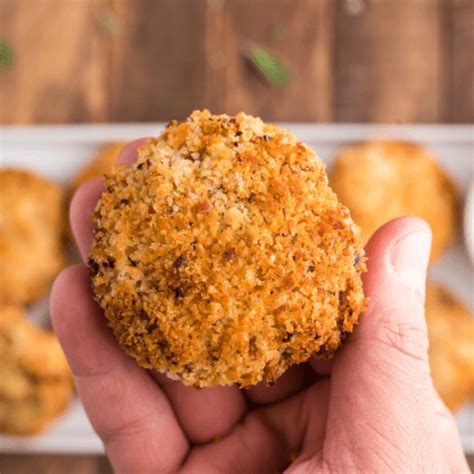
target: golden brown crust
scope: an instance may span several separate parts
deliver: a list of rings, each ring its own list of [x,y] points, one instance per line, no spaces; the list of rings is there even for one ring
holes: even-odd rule
[[[65,259],[63,252],[62,190],[58,185],[26,170],[14,169],[0,169],[0,269],[0,305],[11,304],[26,304],[38,299],[46,290],[54,277],[64,265]]]
[[[365,304],[360,275],[365,269],[365,260],[358,229],[328,186],[324,166],[314,152],[301,143],[289,132],[242,113],[235,117],[213,116],[208,111],[194,112],[184,123],[171,122],[162,135],[140,149],[137,164],[117,167],[106,178],[106,189],[95,211],[96,231],[89,262],[95,293],[122,348],[142,366],[168,372],[169,376],[200,387],[236,383],[246,388],[262,380],[272,382],[291,365],[305,361],[313,354],[328,357],[334,353],[346,333],[351,332]]]
[[[330,177],[330,184],[342,202],[348,207],[355,222],[361,227],[364,243],[383,224],[396,217],[407,215],[416,215],[426,220],[431,227],[433,234],[431,261],[435,261],[455,237],[458,218],[458,198],[454,184],[438,164],[432,154],[420,145],[408,142],[379,140],[359,143],[347,147],[340,151],[336,158]]]
[[[53,333],[44,330],[29,323],[22,309],[16,306],[0,306],[0,432],[18,435],[27,435],[41,432],[55,419],[64,412],[70,402],[73,391],[71,375],[63,353]]]
[[[436,284],[430,283],[427,288],[426,303],[426,313],[430,344],[429,352],[432,376],[435,387],[447,406],[452,410],[457,409],[474,396],[474,321],[471,311],[446,289]]]

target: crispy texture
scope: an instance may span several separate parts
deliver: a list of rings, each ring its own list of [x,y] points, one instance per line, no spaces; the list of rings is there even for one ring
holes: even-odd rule
[[[95,294],[121,347],[143,367],[166,371],[169,376],[200,387],[236,383],[246,388],[262,380],[272,382],[290,366],[305,361],[312,355],[330,357],[357,322],[365,304],[361,279],[366,264],[359,231],[328,185],[324,166],[314,152],[301,143],[289,132],[241,113],[235,117],[211,115],[207,110],[194,113],[183,123],[171,122],[162,135],[140,149],[137,163],[129,166],[117,166],[106,179],[106,189],[95,211],[96,230],[89,261]]]
[[[29,323],[22,309],[16,306],[0,306],[0,432],[18,435],[28,435],[41,432],[55,419],[64,412],[71,400],[73,388],[70,372],[60,346],[53,333],[44,330]]]
[[[426,313],[430,343],[429,353],[433,382],[442,399],[451,410],[456,410],[474,396],[474,321],[471,311],[459,301],[446,289],[436,284],[430,283],[427,288],[426,303]]]
[[[364,244],[379,227],[394,218],[406,215],[416,215],[426,220],[431,227],[433,234],[431,261],[436,260],[455,237],[458,218],[458,198],[454,184],[438,164],[432,154],[419,144],[397,141],[370,141],[352,145],[343,149],[337,156],[330,177],[330,184],[342,202],[348,207],[355,222],[361,227]]]
[[[65,264],[65,258],[63,252],[62,190],[58,185],[26,170],[14,169],[0,169],[0,269],[0,305],[30,303],[42,296],[55,276]]]

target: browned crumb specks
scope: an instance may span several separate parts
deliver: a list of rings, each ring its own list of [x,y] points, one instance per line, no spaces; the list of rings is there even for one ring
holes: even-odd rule
[[[95,211],[96,231],[89,262],[95,294],[121,347],[143,367],[166,371],[170,377],[201,387],[233,383],[246,387],[263,380],[271,382],[293,364],[305,361],[313,354],[326,357],[332,355],[346,334],[352,331],[365,304],[360,275],[365,269],[365,259],[358,230],[328,185],[324,166],[314,152],[298,141],[290,132],[241,113],[234,117],[212,115],[207,111],[197,111],[182,123],[171,122],[161,136],[141,148],[136,164],[117,166],[106,179],[106,189]]]
[[[0,307],[0,432],[18,435],[27,435],[37,433],[43,430],[69,406],[73,391],[72,380],[68,366],[59,344],[53,334],[29,323],[21,307],[13,306]]]
[[[11,304],[28,304],[41,297],[55,276],[64,264],[62,233],[62,205],[63,193],[58,185],[26,170],[5,168],[0,171],[0,305]]]

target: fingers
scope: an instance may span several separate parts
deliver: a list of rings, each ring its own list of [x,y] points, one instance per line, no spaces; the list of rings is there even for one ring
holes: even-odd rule
[[[424,317],[424,292],[427,268],[430,251],[431,234],[426,222],[416,218],[402,218],[393,221],[383,227],[376,233],[367,246],[368,270],[364,283],[366,294],[370,299],[368,308],[350,340],[334,358],[331,377],[331,389],[334,395],[330,402],[327,439],[324,452],[327,457],[345,463],[340,454],[342,445],[365,460],[368,471],[384,470],[385,463],[400,462],[399,458],[419,461],[420,465],[412,464],[408,467],[414,472],[427,470],[424,460],[441,462],[439,453],[430,452],[437,444],[433,419],[432,389],[427,352],[428,343],[426,325]],[[340,464],[339,469],[346,469],[351,466]],[[400,471],[404,470],[403,465],[398,464]]]
[[[381,228],[367,246],[368,270],[364,282],[364,288],[369,301],[369,306],[356,330],[353,343],[368,352],[370,346],[380,347],[389,352],[391,356],[407,370],[414,369],[416,374],[420,372],[427,373],[429,369],[427,349],[428,343],[426,323],[424,313],[424,298],[426,283],[426,274],[430,250],[431,234],[429,227],[424,221],[416,218],[401,218],[393,221]],[[397,375],[395,366],[390,378]],[[427,387],[431,385],[431,381],[427,379]]]
[[[137,158],[138,150],[141,146],[147,143],[150,139],[150,137],[145,137],[133,141],[127,144],[122,150],[119,155],[117,159],[117,163],[122,164],[129,164],[135,162]]]
[[[219,387],[202,389],[186,386],[180,382],[169,379],[166,375],[154,373],[153,377],[160,385],[170,401],[178,419],[189,440],[194,443],[205,443],[217,437],[224,437],[240,419],[246,411],[246,403],[242,392],[235,386]]]
[[[157,375],[157,379],[170,399],[172,404],[176,407],[179,420],[193,442],[206,442],[214,436],[221,436],[228,432],[231,426],[240,419],[246,407],[245,400],[237,388],[224,388],[202,391],[187,387],[178,382],[173,382],[166,377]],[[79,188],[71,202],[70,211],[71,224],[82,257],[86,261],[93,236],[93,223],[91,215],[103,191],[102,179],[97,178],[88,182]],[[118,163],[125,164],[134,162],[137,157],[137,149],[150,138],[143,138],[125,145],[118,158]]]
[[[274,384],[270,386],[264,382],[261,382],[245,391],[245,396],[251,403],[258,404],[266,404],[273,403],[285,399],[301,390],[308,385],[308,370],[305,364],[292,367],[276,380]]]
[[[463,450],[455,420],[452,414],[441,399],[433,387],[434,405],[434,415],[436,419],[437,428],[437,432],[442,450],[450,468],[450,472],[457,473],[469,473],[470,471]]]
[[[326,376],[330,375],[332,370],[333,360],[331,359],[317,359],[313,357],[313,358],[310,359],[309,363],[312,368],[317,375],[322,376]]]
[[[73,197],[70,206],[70,222],[77,245],[84,262],[86,260],[93,237],[94,224],[92,218],[92,214],[104,189],[103,184],[103,179],[99,177],[90,180],[80,186]],[[138,148],[142,145],[148,142],[151,138],[146,137],[131,142],[124,147],[117,158],[117,162],[121,164],[126,164],[134,162],[137,157]]]
[[[201,390],[186,386],[179,382],[171,380],[163,374],[154,374],[154,376],[168,397],[181,424],[189,440],[196,443],[208,442],[214,438],[226,435],[242,416],[246,410],[245,397],[252,403],[259,404],[270,404],[287,398],[309,385],[308,370],[303,365],[292,367],[271,386],[261,383],[243,392],[234,387],[219,387]],[[313,376],[311,382],[315,381]]]
[[[227,437],[216,443],[211,443],[193,450],[183,468],[182,473],[204,472],[208,473],[235,472],[255,473],[266,472],[281,472],[296,458],[307,459],[313,450],[322,450],[326,421],[329,385],[326,379],[316,383],[306,390],[284,401],[252,411],[235,428]]]
[[[120,350],[105,323],[104,317],[92,298],[88,275],[84,266],[78,265],[66,269],[57,278],[52,289],[50,304],[54,328],[70,365],[78,394],[93,426],[104,442],[108,454],[117,472],[169,472],[175,470],[183,460],[188,450],[188,443],[165,396],[151,378]]]
[[[92,218],[92,214],[104,189],[102,178],[94,178],[80,186],[74,195],[70,205],[70,224],[80,253],[83,260],[86,261],[93,237],[94,225]]]
[[[406,378],[407,373],[396,372],[404,369],[415,376],[429,373],[427,328],[424,313],[424,299],[426,283],[426,274],[430,250],[431,234],[429,227],[424,221],[416,218],[401,218],[393,221],[381,228],[371,240],[366,249],[368,257],[368,270],[364,280],[364,288],[369,301],[369,307],[362,317],[352,342],[358,349],[368,351],[369,347],[378,349],[382,355],[389,354],[391,363],[390,381],[397,382],[399,378]],[[423,377],[427,390],[431,385],[430,377]],[[359,363],[357,358],[354,363]]]

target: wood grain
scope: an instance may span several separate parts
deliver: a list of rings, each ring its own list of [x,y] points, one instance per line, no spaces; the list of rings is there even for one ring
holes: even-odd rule
[[[216,112],[245,110],[269,120],[296,121],[424,122],[435,121],[472,122],[474,117],[474,54],[474,0],[90,0],[0,0],[0,38],[12,45],[17,57],[12,67],[0,69],[0,123],[45,123],[151,121],[185,117],[194,108],[207,107]],[[265,81],[244,59],[251,42],[264,46],[280,58],[292,70],[293,80],[288,87],[278,88]],[[117,35],[106,35],[99,26],[98,18],[105,14],[111,16],[119,27]],[[275,25],[284,30],[284,38],[279,42],[270,34]]]
[[[102,456],[53,455],[0,455],[0,473],[5,474],[105,474],[112,474],[112,469],[106,458]]]
[[[333,116],[332,46],[333,0],[229,0],[225,2],[209,2],[208,55],[212,69],[209,75],[214,81],[212,90],[219,90],[218,112],[235,113],[242,110],[252,114],[261,115],[264,119],[279,120],[331,121]],[[252,45],[260,45],[269,50],[290,69],[292,79],[288,86],[282,87],[275,86],[264,80],[245,58]],[[271,32],[277,27],[285,35],[279,42]]]
[[[105,44],[97,30],[95,12],[104,4],[102,0],[63,1],[59,0],[0,0],[0,29],[2,36],[13,47],[15,54],[15,62],[11,68],[2,70],[0,74],[0,86],[1,96],[0,119],[1,123],[34,123],[88,121],[100,121],[106,119],[106,97],[104,93],[105,79],[107,71],[105,65],[100,59],[105,52]]]
[[[0,455],[0,472],[3,474],[23,474],[27,473],[42,474],[112,474],[113,471],[107,459],[103,456],[81,456],[47,455]],[[472,472],[474,469],[474,455],[467,455],[467,461]]]
[[[470,0],[450,0],[451,13],[449,17],[451,21],[450,28],[450,63],[448,67],[451,74],[450,79],[450,93],[448,97],[447,115],[447,119],[453,122],[465,122],[470,123],[474,122],[474,1]]]
[[[112,11],[120,21],[120,34],[112,41],[111,56],[111,64],[108,87],[110,91],[110,109],[109,120],[118,122],[129,121],[152,121],[184,118],[192,109],[204,107],[206,103],[205,28],[206,10],[202,1],[188,0],[133,0],[112,0]]]
[[[443,27],[444,4],[443,0],[384,0],[358,3],[360,8],[353,8],[354,1],[338,0],[337,10],[335,66],[336,72],[336,120],[347,122],[435,122],[443,119],[445,78],[444,71]]]

